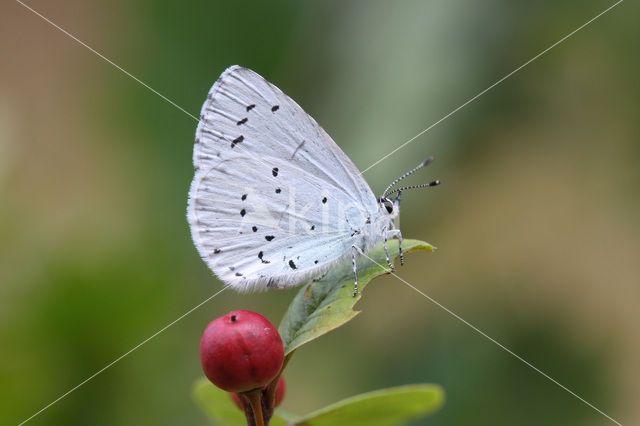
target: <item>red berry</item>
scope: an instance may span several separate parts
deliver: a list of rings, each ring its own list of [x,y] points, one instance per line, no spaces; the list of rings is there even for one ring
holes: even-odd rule
[[[228,394],[235,405],[242,411],[244,411],[243,405],[240,399],[240,397],[237,393],[229,392]]]
[[[276,387],[274,407],[279,406],[284,398],[285,392],[285,383],[282,375],[279,379]],[[242,403],[238,394],[232,392],[228,392],[230,397],[234,403],[240,410],[244,411]],[[264,389],[266,390],[267,385]]]
[[[222,389],[231,392],[243,392],[263,387],[274,379],[282,367],[284,356],[282,340],[276,328],[265,317],[250,311],[241,310],[235,311],[216,319],[209,324],[203,333],[200,344],[200,355],[204,373],[212,383]]]
[[[275,407],[279,406],[282,402],[284,398],[285,394],[285,384],[284,380],[281,376],[277,384],[275,394],[275,398],[274,407]]]

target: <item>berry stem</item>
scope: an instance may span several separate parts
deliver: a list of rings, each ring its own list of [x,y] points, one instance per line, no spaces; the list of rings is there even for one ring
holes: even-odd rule
[[[266,404],[265,411],[269,418],[273,415],[274,408],[275,402],[275,395],[279,379],[295,351],[295,350],[285,356],[282,367],[277,375],[268,386],[264,393],[265,395],[264,400]]]
[[[256,426],[264,426],[264,420],[262,410],[262,400],[261,402],[262,389],[258,389],[260,388],[244,393],[250,403],[252,409],[254,421]]]

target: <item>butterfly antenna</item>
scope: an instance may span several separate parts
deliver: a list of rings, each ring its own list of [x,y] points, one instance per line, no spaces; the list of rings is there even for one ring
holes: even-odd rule
[[[440,180],[435,180],[433,181],[428,183],[422,184],[403,187],[395,189],[387,194],[385,195],[391,195],[397,192],[400,195],[403,191],[411,189],[425,188],[439,185],[441,183]]]
[[[407,172],[398,178],[393,181],[384,191],[382,196],[383,198],[390,194],[388,194],[388,192],[392,187],[402,180],[406,178],[422,168],[426,166],[433,161],[434,157],[430,157],[428,158],[413,169]],[[390,193],[393,193],[397,191],[394,191]]]

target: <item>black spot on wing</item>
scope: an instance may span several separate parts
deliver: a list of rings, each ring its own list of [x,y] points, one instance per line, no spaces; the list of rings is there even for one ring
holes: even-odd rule
[[[246,110],[248,113],[251,109],[255,108],[256,105],[254,104],[250,104],[252,105],[248,105],[246,108]]]
[[[246,214],[246,210],[244,208],[240,211],[240,214],[243,218]]]
[[[247,194],[243,194],[241,198],[242,201],[246,200],[247,196]]]
[[[320,261],[316,260],[315,259],[314,264],[318,264],[318,262]]]
[[[290,261],[288,263],[292,270],[293,269],[297,269],[297,268],[295,264],[292,260],[288,260]]]
[[[234,146],[242,142],[244,139],[243,135],[240,135],[240,136],[233,140],[231,144],[231,148],[232,148],[236,147]]]
[[[272,170],[272,173],[274,177],[277,177],[278,175],[279,169],[276,167],[275,166]]]
[[[279,194],[280,192],[281,194],[281,189],[280,188],[276,188],[275,191],[275,193]]]
[[[312,225],[310,229],[311,230],[315,230],[315,225]]]
[[[272,112],[274,112],[278,110],[279,109],[279,105],[274,105],[271,109]]]
[[[267,235],[266,237],[265,235],[265,239],[268,241],[271,241],[276,237],[272,235]]]
[[[217,254],[221,252],[221,250],[217,248],[215,248],[213,252],[215,254]]]
[[[264,254],[263,251],[260,251],[258,254],[258,258],[260,259],[263,264],[267,264],[271,262],[270,261],[264,260],[263,257]]]
[[[258,228],[256,226],[252,226],[252,230],[253,232],[257,232]]]
[[[242,119],[237,122],[237,125],[241,125],[246,123],[248,120],[248,118],[246,117]]]
[[[323,204],[327,202],[327,198],[325,197],[323,197],[322,202]]]
[[[241,273],[237,272],[236,271],[235,276],[241,277],[243,275]]]

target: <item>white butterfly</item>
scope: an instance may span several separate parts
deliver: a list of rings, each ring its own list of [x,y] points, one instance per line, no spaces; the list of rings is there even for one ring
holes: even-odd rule
[[[431,158],[393,182],[380,197],[376,197],[356,167],[325,131],[302,108],[279,89],[251,70],[234,65],[225,71],[212,87],[202,108],[194,149],[195,175],[190,188],[187,215],[196,249],[210,268],[222,281],[240,291],[295,286],[321,275],[333,266],[351,256],[354,270],[354,296],[357,292],[356,256],[360,253],[366,253],[381,241],[386,245],[387,239],[394,236],[399,238],[401,251],[401,234],[392,221],[398,215],[401,191],[414,187],[399,188],[389,192],[393,185],[429,163]],[[417,187],[438,185],[435,181]],[[395,193],[397,197],[393,200],[387,197]],[[392,267],[387,254],[387,263]]]

